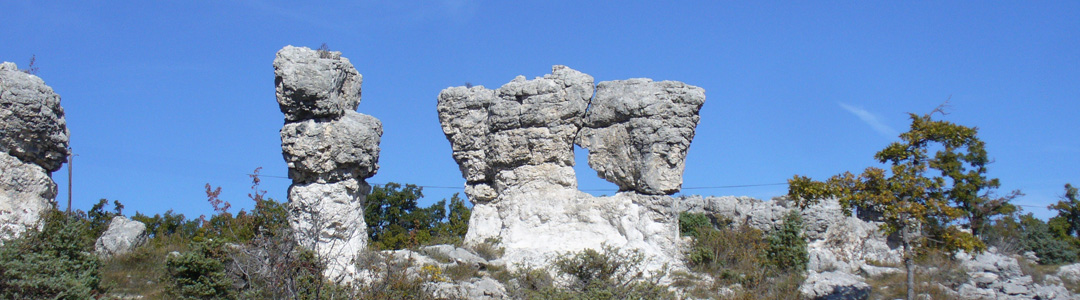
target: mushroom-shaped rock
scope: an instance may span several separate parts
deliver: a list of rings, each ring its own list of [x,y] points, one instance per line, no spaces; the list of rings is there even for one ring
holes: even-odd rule
[[[499,178],[515,178],[519,176],[502,172],[513,172],[523,166],[551,165],[570,169],[570,173],[564,172],[547,173],[553,176],[571,174],[570,178],[558,178],[550,181],[575,183],[572,170],[574,163],[573,142],[593,92],[593,77],[564,66],[552,67],[552,74],[527,81],[523,75],[495,90],[490,90],[483,87],[456,87],[443,90],[439,96],[437,108],[444,133],[451,144],[454,159],[459,165],[466,180],[466,193],[473,202],[493,201],[500,189]]]
[[[686,156],[700,118],[698,113],[705,100],[704,89],[675,81],[656,81],[640,79],[599,82],[596,95],[591,104],[577,143],[589,151],[589,164],[599,176],[618,185],[624,191],[633,190],[639,193],[656,195],[676,193],[681,187]]]

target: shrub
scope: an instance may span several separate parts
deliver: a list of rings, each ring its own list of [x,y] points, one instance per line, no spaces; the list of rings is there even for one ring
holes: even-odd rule
[[[225,271],[226,256],[223,243],[210,239],[200,238],[193,239],[191,246],[192,250],[178,255],[170,255],[166,260],[166,293],[174,298],[183,299],[230,299],[235,298],[232,281]]]
[[[1076,262],[1078,254],[1075,245],[1065,240],[1056,237],[1051,231],[1050,227],[1044,222],[1036,218],[1030,213],[1020,217],[1021,237],[1024,251],[1033,251],[1039,258],[1041,264],[1058,264]]]
[[[402,185],[395,183],[388,183],[382,186],[376,186],[367,197],[365,207],[365,219],[371,244],[374,248],[386,250],[395,250],[439,243],[459,244],[467,231],[470,212],[456,193],[451,199],[450,209],[448,212],[445,199],[423,208],[418,206],[418,200],[423,197],[422,188],[411,184]]]
[[[699,229],[706,228],[710,228],[711,226],[709,219],[704,213],[696,213],[682,212],[679,216],[679,224],[680,234],[683,236],[692,236],[696,237]]]
[[[90,236],[90,226],[88,222],[73,215],[67,215],[55,210],[44,212],[42,230],[28,230],[22,237],[8,241],[5,245],[0,246],[0,298],[7,299],[92,299],[103,292],[99,270],[100,262],[97,257],[91,254],[94,241]]]
[[[642,265],[645,256],[637,250],[621,250],[604,244],[600,252],[593,249],[585,249],[577,253],[565,254],[555,260],[554,265],[559,274],[572,277],[569,291],[584,293],[585,299],[659,299],[672,297],[664,288],[653,282],[646,282],[647,278]]]
[[[762,232],[745,223],[735,226],[729,224],[721,226],[717,229],[711,228],[699,232],[686,256],[687,264],[695,271],[708,274],[716,280],[711,288],[714,294],[722,288],[733,288],[736,293],[724,297],[739,299],[756,299],[760,298],[779,299],[799,299],[798,288],[803,279],[802,274],[805,264],[801,268],[789,267],[782,268],[777,265],[789,262],[799,263],[804,254],[799,253],[800,246],[805,252],[805,243],[801,247],[796,237],[800,236],[799,221],[787,219],[768,239],[773,239],[771,243]],[[690,290],[696,294],[704,292]]]
[[[767,247],[765,252],[767,260],[771,266],[781,271],[795,271],[800,272],[806,269],[809,259],[806,240],[802,233],[803,222],[798,211],[793,210],[786,214],[781,224],[766,236]]]

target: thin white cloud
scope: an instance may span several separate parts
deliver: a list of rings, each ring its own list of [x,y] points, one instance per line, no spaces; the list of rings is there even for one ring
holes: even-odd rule
[[[861,120],[869,125],[873,129],[886,138],[895,138],[899,135],[898,131],[883,123],[881,119],[876,115],[866,110],[843,103],[838,103],[842,108],[853,114]]]

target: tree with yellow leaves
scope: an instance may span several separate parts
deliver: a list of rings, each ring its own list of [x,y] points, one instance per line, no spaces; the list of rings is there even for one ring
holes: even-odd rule
[[[874,212],[882,223],[881,229],[887,234],[899,234],[907,277],[907,297],[914,300],[914,258],[918,248],[926,245],[926,233],[930,224],[945,226],[935,242],[949,250],[980,250],[986,246],[971,234],[949,225],[966,218],[974,230],[992,216],[1016,209],[1007,203],[1012,197],[995,198],[989,190],[999,186],[997,179],[988,179],[984,176],[988,159],[983,142],[976,137],[977,129],[931,118],[936,113],[945,114],[942,105],[927,115],[909,114],[912,121],[909,131],[900,135],[901,141],[893,142],[874,156],[879,162],[889,164],[889,170],[869,166],[860,176],[849,172],[833,176],[825,181],[815,181],[808,177],[797,175],[789,181],[789,195],[802,207],[813,205],[822,199],[837,198],[848,215],[853,209]],[[933,156],[929,155],[932,149],[936,151]]]

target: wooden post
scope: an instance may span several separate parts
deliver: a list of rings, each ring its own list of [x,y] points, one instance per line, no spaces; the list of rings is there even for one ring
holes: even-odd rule
[[[67,189],[68,195],[67,208],[66,212],[69,214],[71,213],[72,197],[72,173],[73,159],[74,155],[69,147],[68,162],[68,191]]]

